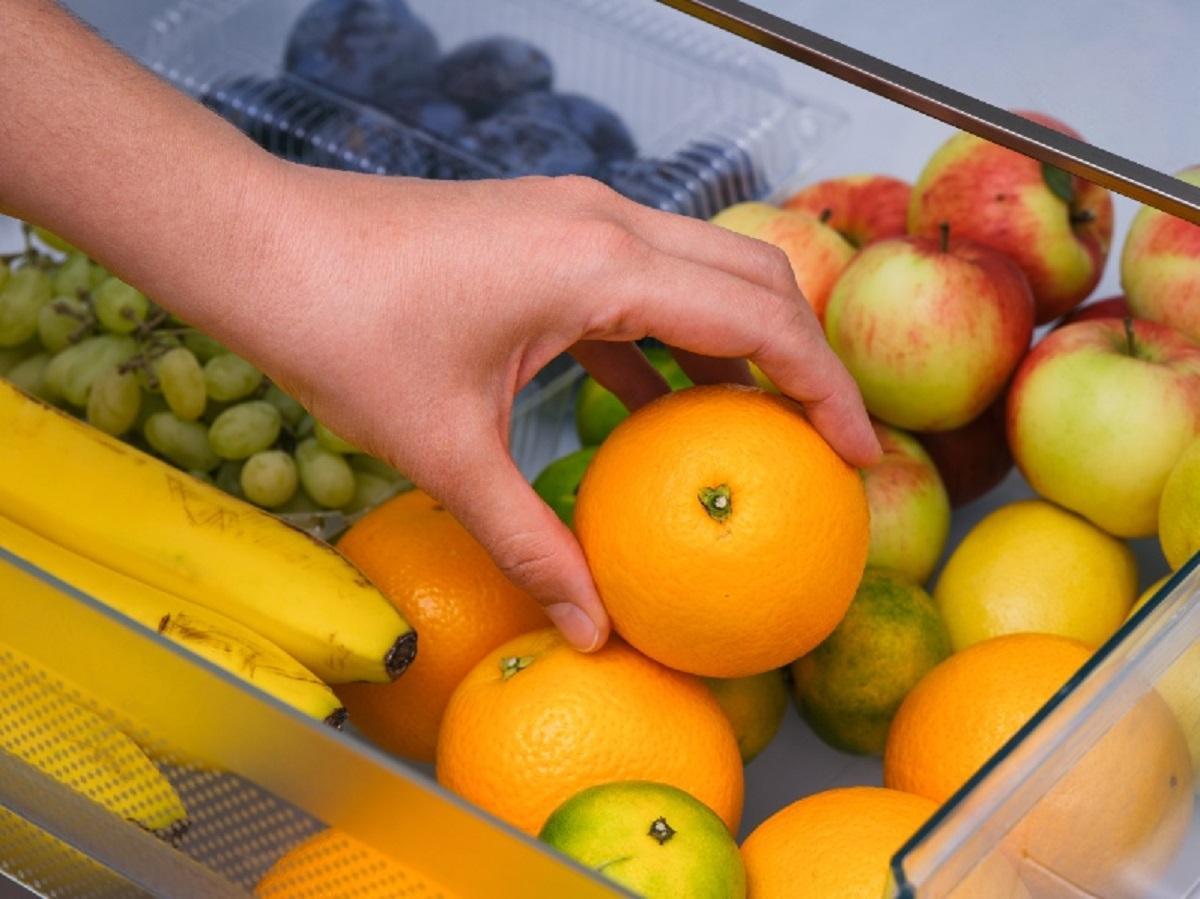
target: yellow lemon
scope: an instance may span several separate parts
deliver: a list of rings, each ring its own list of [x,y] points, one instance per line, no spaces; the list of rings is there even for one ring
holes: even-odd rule
[[[1134,557],[1127,545],[1076,515],[1044,501],[1020,501],[993,511],[971,530],[952,554],[933,592],[956,652],[986,639],[1010,633],[1044,633],[1070,637],[1094,648],[1114,633],[1126,617],[1137,591],[1137,573]]]

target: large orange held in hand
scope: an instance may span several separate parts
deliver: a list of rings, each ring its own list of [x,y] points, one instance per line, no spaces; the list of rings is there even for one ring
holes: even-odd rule
[[[437,751],[437,777],[441,784],[528,833],[536,834],[552,811],[571,796],[588,787],[614,781],[638,780],[660,782],[684,790],[709,806],[736,833],[743,802],[742,762],[732,728],[710,690],[698,678],[663,667],[614,637],[601,650],[586,655],[575,650],[553,629],[522,635],[486,655],[457,688],[445,713]]]
[[[867,502],[860,475],[841,459],[788,400],[755,389],[725,385],[693,388],[664,396],[631,415],[602,443],[580,487],[574,525],[600,594],[617,631],[638,650],[672,667],[710,677],[742,677],[788,664],[818,645],[841,620],[853,597],[864,568],[869,539]]]
[[[451,693],[468,671],[488,652],[516,635],[545,627],[548,622],[539,605],[504,576],[480,544],[437,502],[421,491],[412,491],[385,502],[351,527],[338,543],[338,548],[376,584],[419,633],[418,655],[402,677],[388,684],[348,684],[335,688],[354,723],[366,736],[388,750],[416,760],[433,762],[440,720]]]
[[[1141,895],[1138,884],[1151,883],[1174,856],[1191,820],[1193,775],[1187,741],[1164,701],[1151,689],[1044,793],[1005,840],[1012,851],[1083,890],[1103,896]],[[904,699],[890,727],[884,757],[884,785],[944,802],[1076,673],[1092,654],[1084,644],[1060,636],[1026,633],[996,637],[967,647],[933,668]],[[1025,742],[1035,744],[1046,738],[1036,733]]]

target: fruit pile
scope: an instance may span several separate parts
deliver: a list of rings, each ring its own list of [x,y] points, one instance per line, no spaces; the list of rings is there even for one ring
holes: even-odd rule
[[[401,0],[316,0],[302,11],[289,33],[280,73],[267,76],[240,74],[219,79],[200,98],[267,149],[303,163],[336,168],[440,179],[468,179],[497,175],[588,175],[642,203],[673,208],[694,188],[697,175],[705,176],[705,190],[736,199],[759,194],[764,185],[743,149],[710,140],[694,140],[668,159],[640,157],[630,130],[619,115],[595,98],[556,89],[554,63],[544,49],[509,34],[473,39],[444,52],[434,31]]]
[[[319,530],[333,510],[349,518],[409,486],[400,473],[342,441],[250,364],[209,337],[159,309],[145,296],[51,234],[26,230],[26,249],[0,260],[0,376],[40,399],[79,416],[104,433],[123,438],[235,496]]]

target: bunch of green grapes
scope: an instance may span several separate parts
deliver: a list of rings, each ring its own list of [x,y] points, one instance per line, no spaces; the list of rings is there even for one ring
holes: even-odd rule
[[[150,299],[53,235],[27,227],[25,250],[0,258],[0,374],[30,394],[81,417],[99,429],[130,442],[235,495],[283,515],[304,518],[335,510],[348,515],[370,508],[409,486],[400,473],[339,438],[248,362],[155,305]],[[41,250],[33,235],[62,256]]]

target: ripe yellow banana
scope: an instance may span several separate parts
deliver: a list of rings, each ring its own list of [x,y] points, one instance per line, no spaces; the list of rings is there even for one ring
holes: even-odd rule
[[[330,685],[356,681],[387,682],[403,672],[416,653],[416,634],[384,596],[337,551],[254,507],[228,495],[30,397],[0,379],[0,512],[28,529],[121,573],[222,613],[265,636]]]
[[[78,590],[103,603],[308,715],[340,727],[346,712],[330,687],[275,645],[247,627],[223,615],[112,570],[56,544],[0,515],[0,546]],[[0,592],[6,602],[39,601],[30,588],[31,582],[10,565],[0,564]]]
[[[188,822],[186,809],[174,788],[137,743],[103,717],[71,699],[54,676],[9,647],[0,646],[0,751],[9,753],[119,816],[166,838],[175,838],[185,830]]]

